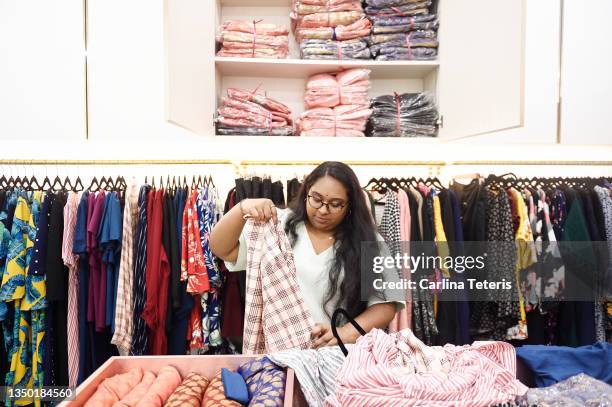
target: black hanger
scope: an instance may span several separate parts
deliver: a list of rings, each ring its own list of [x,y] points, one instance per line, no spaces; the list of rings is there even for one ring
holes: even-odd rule
[[[100,182],[98,181],[97,177],[93,177],[89,187],[88,190],[91,192],[96,192],[100,190],[101,188]]]
[[[38,183],[37,178],[34,176],[32,176],[29,181],[29,187],[33,190],[44,190]]]
[[[53,191],[61,191],[64,189],[64,185],[62,182],[62,181],[59,176],[56,176],[50,189]]]
[[[79,192],[84,190],[85,189],[80,177],[81,176],[77,176],[77,178],[73,187],[73,191],[75,192]]]

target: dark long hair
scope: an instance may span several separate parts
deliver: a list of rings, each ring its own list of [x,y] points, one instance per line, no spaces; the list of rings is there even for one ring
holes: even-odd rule
[[[370,279],[372,272],[364,272],[364,286],[362,287],[361,265],[372,264],[372,259],[362,259],[362,242],[373,242],[378,241],[373,220],[365,201],[365,197],[356,175],[348,165],[340,162],[328,161],[317,166],[307,177],[302,185],[296,198],[289,204],[292,211],[288,218],[285,229],[293,246],[298,238],[296,228],[300,221],[307,222],[307,195],[314,182],[325,176],[332,177],[341,183],[347,191],[348,199],[348,209],[343,219],[334,232],[334,238],[340,243],[336,246],[335,258],[329,273],[329,288],[324,297],[324,310],[330,318],[327,306],[338,293],[338,300],[333,306],[334,310],[340,307],[346,309],[351,317],[356,317],[366,309],[368,303],[361,300],[362,296],[367,299],[374,291]],[[344,277],[340,283],[341,272],[344,267]],[[366,253],[372,252],[367,249]]]

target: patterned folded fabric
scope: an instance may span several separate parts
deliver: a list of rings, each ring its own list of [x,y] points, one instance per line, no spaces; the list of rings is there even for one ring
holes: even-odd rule
[[[249,406],[259,406],[282,407],[284,403],[286,379],[286,374],[284,370],[272,362],[266,357],[262,357],[245,363],[238,368],[238,373],[240,373],[247,384],[251,398]]]
[[[204,377],[199,374],[191,372],[174,391],[170,396],[164,405],[164,407],[178,407],[185,406],[200,407],[201,405],[204,394],[209,383],[209,379]]]
[[[210,382],[207,387],[202,400],[201,407],[241,407],[241,404],[232,400],[226,398],[223,384],[221,376],[221,372],[219,372]]]

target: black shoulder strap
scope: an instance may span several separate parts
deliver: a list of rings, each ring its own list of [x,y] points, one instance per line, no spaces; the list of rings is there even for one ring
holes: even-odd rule
[[[335,310],[332,316],[331,323],[332,332],[334,336],[337,340],[340,347],[344,355],[347,356],[349,351],[346,348],[337,331],[337,323],[338,317],[342,314],[353,326],[361,335],[366,335],[365,330],[352,318],[348,314],[346,310],[340,308]]]

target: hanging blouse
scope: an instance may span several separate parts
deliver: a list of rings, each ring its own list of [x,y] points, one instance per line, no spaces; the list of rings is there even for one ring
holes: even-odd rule
[[[181,281],[187,281],[187,292],[200,294],[210,290],[210,285],[201,244],[201,240],[199,232],[199,223],[197,205],[198,191],[193,191],[188,198],[183,215],[182,246],[181,271]]]

